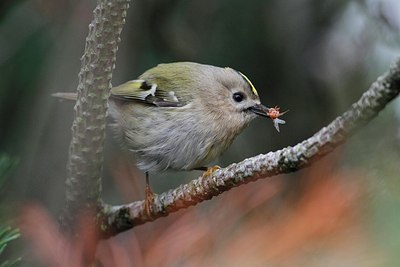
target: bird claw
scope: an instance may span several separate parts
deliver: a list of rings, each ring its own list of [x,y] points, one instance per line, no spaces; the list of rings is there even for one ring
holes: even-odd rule
[[[146,184],[145,195],[145,200],[144,204],[146,213],[150,216],[151,214],[152,208],[153,202],[154,204],[155,195],[156,195],[152,190],[149,184]]]
[[[221,167],[217,165],[216,165],[212,167],[207,167],[207,170],[203,173],[202,177],[205,177],[212,176],[214,172],[220,169],[221,169]]]

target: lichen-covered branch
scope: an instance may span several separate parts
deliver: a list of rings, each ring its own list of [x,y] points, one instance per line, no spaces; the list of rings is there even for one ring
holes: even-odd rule
[[[66,193],[66,206],[62,218],[62,224],[66,230],[70,229],[74,226],[77,213],[79,213],[81,208],[99,208],[101,189],[101,176],[103,156],[103,144],[105,136],[107,101],[111,87],[111,79],[116,59],[116,53],[130,0],[98,0],[93,20],[90,24],[81,66],[77,91],[78,97],[75,107],[75,116],[72,127],[72,139],[70,144],[69,157],[67,166]]]
[[[398,61],[370,87],[351,108],[311,137],[293,147],[288,147],[277,151],[259,155],[231,165],[215,172],[212,176],[198,178],[167,192],[157,195],[151,208],[150,214],[146,213],[144,206],[144,201],[140,201],[118,206],[103,206],[103,218],[101,222],[101,229],[105,237],[117,234],[133,227],[167,215],[180,209],[195,205],[240,185],[263,178],[285,173],[293,172],[308,166],[336,148],[355,132],[377,115],[384,107],[400,93],[400,61]]]

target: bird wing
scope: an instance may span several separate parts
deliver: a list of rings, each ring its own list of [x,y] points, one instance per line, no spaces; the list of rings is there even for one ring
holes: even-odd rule
[[[184,106],[187,102],[183,98],[179,96],[173,91],[167,91],[160,87],[155,83],[151,83],[147,81],[142,79],[132,80],[111,89],[111,97],[115,99],[140,102],[141,103],[153,105],[161,107],[177,107]]]

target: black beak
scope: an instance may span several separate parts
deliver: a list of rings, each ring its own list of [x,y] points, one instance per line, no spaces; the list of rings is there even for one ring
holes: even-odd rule
[[[269,118],[270,116],[268,114],[270,109],[265,106],[261,104],[257,104],[249,108],[250,111],[260,116],[267,117]]]

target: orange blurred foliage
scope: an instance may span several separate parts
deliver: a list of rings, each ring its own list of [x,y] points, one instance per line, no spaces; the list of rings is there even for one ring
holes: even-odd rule
[[[322,263],[331,262],[336,266],[344,261],[352,261],[356,255],[369,255],[374,258],[382,257],[379,251],[373,250],[361,222],[361,213],[358,212],[364,189],[357,178],[363,175],[360,171],[345,171],[334,173],[334,160],[330,157],[309,169],[294,181],[292,177],[282,176],[249,184],[230,191],[198,207],[192,207],[153,222],[142,225],[108,240],[104,240],[99,243],[95,257],[99,266],[267,266],[321,266]],[[40,208],[31,206],[23,211],[22,229],[24,236],[29,239],[38,258],[47,266],[87,266],[87,261],[96,241],[95,232],[84,226],[81,230],[82,238],[77,241],[71,241],[60,234],[56,223]]]

